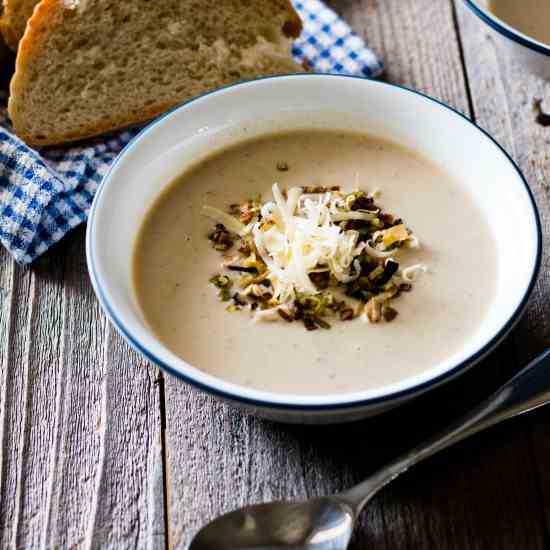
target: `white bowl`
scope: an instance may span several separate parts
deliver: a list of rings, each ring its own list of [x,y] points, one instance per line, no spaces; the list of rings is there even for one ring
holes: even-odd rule
[[[432,99],[402,87],[353,77],[308,74],[267,78],[230,86],[190,101],[151,124],[122,152],[103,181],[92,206],[87,233],[87,259],[93,286],[100,302],[112,322],[130,344],[167,372],[199,388],[263,416],[290,422],[337,422],[353,420],[382,412],[452,378],[474,364],[496,346],[509,331],[522,313],[539,269],[541,250],[541,228],[535,204],[525,180],[506,152],[488,135],[459,113]],[[482,210],[496,236],[499,268],[495,300],[477,333],[465,342],[461,350],[439,364],[429,365],[422,374],[393,385],[341,395],[301,396],[263,392],[233,384],[207,374],[188,364],[161,344],[148,327],[136,302],[131,282],[132,253],[136,237],[145,214],[165,187],[190,164],[218,149],[255,135],[304,127],[360,130],[386,138],[421,152],[443,167],[463,185]]]
[[[532,73],[545,79],[550,79],[550,45],[540,42],[529,36],[524,34],[497,17],[488,9],[489,0],[464,0],[466,5],[484,24],[499,39],[498,41],[506,50],[508,54],[517,59],[520,64]]]

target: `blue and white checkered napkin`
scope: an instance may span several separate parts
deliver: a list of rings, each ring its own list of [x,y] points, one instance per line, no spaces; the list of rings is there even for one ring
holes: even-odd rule
[[[63,237],[70,230],[86,220],[95,192],[113,160],[121,150],[136,134],[138,130],[125,131],[70,146],[33,150],[12,134],[4,107],[0,109],[0,241],[20,264],[30,263]],[[293,54],[300,63],[306,59],[315,71],[376,77],[382,73],[383,66],[380,60],[337,14],[318,0],[292,0],[304,23],[304,31],[293,47]]]

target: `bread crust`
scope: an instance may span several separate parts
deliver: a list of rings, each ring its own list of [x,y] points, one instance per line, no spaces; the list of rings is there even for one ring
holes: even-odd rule
[[[282,9],[287,12],[288,18],[283,27],[283,31],[285,35],[289,38],[298,38],[303,30],[303,24],[301,19],[290,0],[282,0],[281,5]]]
[[[42,50],[43,37],[48,30],[49,23],[58,11],[65,9],[64,0],[42,0],[36,7],[32,16],[28,22],[25,33],[20,42],[16,62],[15,73],[10,85],[10,96],[8,104],[8,111],[17,135],[29,145],[40,146],[55,145],[76,141],[147,122],[153,118],[180,104],[184,100],[165,101],[156,103],[137,113],[118,114],[114,113],[107,119],[98,122],[94,124],[83,124],[73,132],[64,132],[59,134],[48,132],[47,136],[34,135],[25,131],[23,120],[24,114],[20,112],[20,103],[25,101],[24,96],[26,87],[32,85],[27,80],[27,69],[32,62],[34,54]],[[287,13],[287,19],[282,30],[287,38],[296,38],[302,31],[302,21],[289,0],[272,0]]]

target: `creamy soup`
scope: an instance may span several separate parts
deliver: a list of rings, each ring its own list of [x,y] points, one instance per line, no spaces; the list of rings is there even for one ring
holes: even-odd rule
[[[550,2],[547,0],[490,0],[489,5],[489,9],[498,17],[511,26],[523,33],[543,43],[550,44]]]
[[[147,323],[166,346],[190,364],[225,380],[262,390],[300,394],[317,394],[351,392],[392,384],[425,371],[457,350],[478,328],[492,300],[496,276],[496,251],[489,227],[471,199],[450,176],[422,156],[391,143],[360,134],[323,131],[302,131],[268,136],[243,143],[217,153],[189,169],[164,192],[148,213],[137,241],[134,259],[135,292]],[[390,323],[370,324],[361,319],[332,323],[332,329],[308,332],[298,323],[252,321],[248,312],[227,313],[209,279],[220,270],[220,254],[212,249],[207,237],[214,223],[200,212],[205,204],[221,209],[262,192],[267,198],[275,181],[282,188],[311,185],[380,190],[379,204],[404,219],[422,243],[420,249],[399,252],[404,264],[424,263],[430,269],[414,285],[414,289],[394,300],[400,315]]]

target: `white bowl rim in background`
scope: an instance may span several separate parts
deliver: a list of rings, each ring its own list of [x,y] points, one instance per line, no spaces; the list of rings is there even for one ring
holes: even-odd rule
[[[463,0],[467,7],[485,23],[498,33],[518,44],[550,58],[550,45],[543,43],[511,26],[498,17],[485,7],[480,4],[479,0]]]
[[[189,384],[216,396],[249,407],[258,409],[312,412],[321,411],[355,410],[371,406],[398,403],[446,382],[471,367],[497,346],[513,327],[523,312],[535,284],[541,263],[542,247],[542,229],[537,207],[532,193],[522,173],[510,156],[486,131],[476,125],[461,113],[441,102],[426,95],[399,85],[352,76],[310,73],[267,77],[235,84],[204,94],[177,107],[151,123],[121,152],[105,176],[93,202],[89,217],[86,240],[86,250],[88,267],[93,287],[101,305],[115,327],[132,346],[148,359],[170,374],[174,375]],[[98,269],[97,252],[97,229],[96,219],[102,203],[102,196],[112,181],[111,177],[130,152],[139,146],[151,131],[168,119],[198,101],[202,101],[211,96],[237,88],[241,91],[260,82],[275,80],[279,82],[285,79],[352,79],[368,86],[381,86],[399,90],[406,94],[414,94],[419,100],[433,103],[437,109],[441,109],[461,118],[482,134],[481,138],[492,142],[505,163],[510,164],[517,174],[517,180],[523,187],[530,205],[534,232],[535,245],[530,275],[525,288],[522,287],[523,297],[516,306],[513,315],[503,321],[497,333],[473,354],[440,375],[398,391],[380,391],[378,396],[358,397],[362,392],[358,391],[353,394],[330,394],[326,396],[306,396],[266,392],[236,385],[205,373],[189,365],[169,352],[174,358],[170,361],[161,359],[149,349],[152,341],[158,344],[158,340],[151,336],[149,342],[145,342],[130,331],[127,322],[119,314],[107,287],[109,283],[104,272]]]

